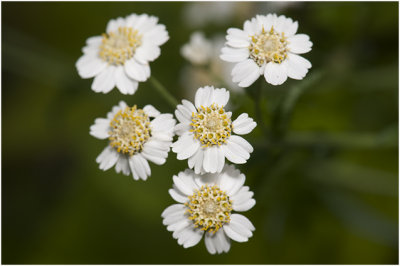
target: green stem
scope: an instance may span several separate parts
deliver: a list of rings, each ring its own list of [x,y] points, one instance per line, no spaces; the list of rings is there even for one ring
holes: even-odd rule
[[[255,113],[257,122],[258,122],[263,134],[263,135],[267,135],[267,131],[264,123],[263,118],[261,106],[262,100],[262,90],[261,86],[257,86],[254,100],[255,102]]]
[[[151,76],[150,79],[150,81],[155,89],[162,95],[173,108],[177,108],[176,107],[179,103],[175,97],[153,76]]]
[[[262,87],[259,85],[262,85],[259,81],[250,87],[245,90],[246,92],[249,96],[254,102],[254,107],[255,121],[257,122],[257,126],[261,129],[263,135],[267,136],[267,130],[263,120],[262,110],[261,106],[262,102]]]

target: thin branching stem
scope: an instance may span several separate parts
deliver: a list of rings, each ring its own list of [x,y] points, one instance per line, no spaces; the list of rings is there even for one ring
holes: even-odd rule
[[[176,108],[176,107],[179,103],[177,99],[153,76],[151,76],[150,79],[150,81],[153,86],[167,101],[171,106],[171,107]]]

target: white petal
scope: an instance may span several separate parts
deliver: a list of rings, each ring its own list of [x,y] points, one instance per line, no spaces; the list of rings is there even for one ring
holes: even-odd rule
[[[213,93],[213,97],[212,102],[213,103],[217,104],[219,107],[224,106],[226,106],[228,102],[230,95],[229,91],[228,91],[224,88],[215,88]]]
[[[247,48],[236,48],[224,47],[221,49],[221,53],[220,58],[225,61],[228,62],[240,62],[249,58],[249,49]]]
[[[122,171],[123,174],[126,175],[130,175],[130,169],[128,160],[126,156],[119,156],[119,158],[116,164],[116,172],[119,173]]]
[[[112,120],[117,113],[121,110],[124,110],[127,106],[127,105],[124,101],[120,101],[118,105],[113,106],[111,111],[107,113],[107,119]]]
[[[211,254],[215,254],[216,252],[216,248],[214,242],[212,238],[212,235],[211,235],[207,233],[205,236],[205,244],[207,251]]]
[[[99,139],[105,139],[109,137],[110,125],[110,119],[98,118],[96,120],[95,118],[95,122],[90,128],[90,135],[91,135]]]
[[[161,165],[165,163],[166,161],[166,157],[161,156],[152,154],[149,153],[144,150],[143,149],[142,153],[141,153],[144,158],[158,165]]]
[[[219,176],[219,174],[205,173],[201,173],[203,174],[198,174],[194,175],[194,180],[198,187],[201,187],[207,185],[213,185],[218,184]]]
[[[258,22],[254,17],[252,20],[248,20],[244,22],[244,27],[243,27],[245,32],[249,35],[253,35],[257,34],[259,30]]]
[[[146,180],[147,178],[146,172],[144,167],[141,162],[138,155],[135,155],[131,157],[130,160],[133,161],[133,165],[137,173],[141,179]]]
[[[225,156],[224,152],[220,146],[217,147],[217,153],[218,151],[217,157],[218,163],[217,172],[221,172],[225,164]]]
[[[181,136],[180,136],[176,142],[172,144],[172,149],[177,155],[178,160],[183,160],[188,158],[192,156],[200,147],[200,142],[197,140],[195,140],[193,134],[185,134]]]
[[[245,151],[245,150],[235,143],[231,141],[228,140],[226,144],[222,145],[221,144],[221,149],[222,149],[224,153],[226,158],[230,161],[234,163],[241,164],[245,163],[248,158],[250,157],[249,153]]]
[[[173,237],[175,233],[175,232],[179,232],[183,230],[185,228],[191,225],[192,222],[188,219],[185,219],[173,224],[167,226],[167,230],[170,231],[174,231]],[[174,238],[176,238],[175,236]]]
[[[164,164],[168,155],[169,147],[166,147],[160,146],[157,144],[162,143],[164,143],[153,139],[144,144],[143,147],[141,154],[144,158],[156,164],[160,165]],[[167,146],[167,145],[168,144],[164,145]]]
[[[227,30],[227,34],[228,33],[226,37],[227,40],[227,44],[230,46],[238,48],[245,48],[249,47],[250,43],[250,39],[248,34],[245,32],[239,29],[233,28],[231,28]]]
[[[179,136],[185,133],[185,132],[189,132],[189,131],[192,127],[187,123],[178,123],[175,127],[174,129],[176,134]]]
[[[256,127],[257,123],[253,121],[253,119],[249,117],[247,113],[243,113],[235,120],[234,120],[232,124],[234,133],[242,135],[250,133],[255,127]]]
[[[274,29],[278,32],[280,33],[284,32],[286,22],[287,18],[283,15],[280,15],[275,21],[274,25]]]
[[[185,124],[189,124],[191,122],[192,116],[192,109],[186,104],[179,104],[178,106],[177,104],[177,108],[175,111],[175,116],[177,117],[178,121]],[[194,111],[197,112],[197,110]]]
[[[103,39],[103,36],[92,36],[94,37],[90,37],[86,40],[86,44],[92,46],[97,46],[101,44]]]
[[[239,136],[235,135],[231,135],[229,139],[231,141],[237,144],[247,152],[249,153],[253,152],[253,148],[249,142],[248,142],[243,138]]]
[[[215,234],[219,242],[219,246],[221,249],[220,248],[220,253],[224,252],[228,252],[230,248],[230,238],[226,236],[225,232],[222,230],[220,230]]]
[[[132,177],[133,175],[134,180],[139,180],[140,178],[140,177],[136,168],[137,168],[137,166],[131,156],[128,160],[131,172],[132,172]]]
[[[232,214],[230,223],[224,225],[223,228],[226,234],[232,239],[238,242],[244,242],[248,241],[248,238],[252,236],[252,231],[256,229],[254,227],[252,224],[247,218],[242,215],[238,214]]]
[[[218,149],[216,146],[213,146],[205,148],[204,155],[203,167],[206,172],[214,173],[217,172],[218,166]]]
[[[161,114],[159,115],[151,121],[151,128],[154,133],[157,132],[168,132],[172,133],[175,126],[176,121],[173,118],[172,114],[170,114],[164,113],[166,114]]]
[[[139,32],[143,32],[144,33],[152,29],[157,25],[158,19],[158,18],[153,16],[149,16],[146,14],[142,14],[138,16],[138,18],[132,26],[135,29],[139,30]]]
[[[307,73],[309,68],[311,67],[311,63],[306,59],[302,57],[295,54],[289,53],[288,52],[287,62],[287,66],[288,76],[291,78],[300,80],[304,78]]]
[[[146,81],[149,76],[150,70],[150,68],[148,64],[141,64],[135,60],[133,59],[129,59],[131,60],[126,61],[124,66],[126,74],[131,78],[133,79],[141,82]]]
[[[241,62],[235,65],[233,69],[232,70],[232,81],[237,83],[241,87],[247,87],[254,83],[255,79],[256,81],[260,75],[260,68],[252,59],[248,59],[246,60]]]
[[[149,104],[149,105],[144,106],[143,110],[148,116],[152,117],[156,117],[161,114],[160,113],[156,108]]]
[[[159,150],[168,152],[171,145],[172,144],[168,141],[163,141],[157,140],[153,138],[151,138],[142,146],[146,149],[154,149],[158,151]]]
[[[239,191],[233,195],[229,196],[232,201],[232,208],[236,211],[246,211],[252,208],[255,204],[256,203],[254,199],[252,199],[252,198],[254,194],[252,191],[249,191],[249,187],[245,186],[241,187]]]
[[[146,178],[151,175],[151,170],[149,165],[147,161],[141,154],[138,154],[136,155],[140,162],[141,162],[142,166],[145,170],[146,176]]]
[[[192,111],[185,106],[180,104],[178,105],[177,106],[177,111],[181,112],[181,114],[186,118],[184,119],[191,120],[192,116]]]
[[[115,73],[116,67],[111,65],[110,65],[94,78],[94,80],[92,84],[92,90],[96,92],[100,92],[107,93],[113,89],[115,85]]]
[[[116,19],[111,19],[108,23],[106,28],[106,32],[108,33],[117,31],[119,27],[125,26],[125,19],[121,18],[123,17],[119,17]]]
[[[165,218],[171,215],[175,215],[175,214],[183,212],[184,213],[186,209],[186,206],[182,204],[175,204],[171,205],[164,210],[161,215],[164,219]]]
[[[170,131],[166,132],[152,132],[152,140],[154,137],[154,139],[159,141],[163,141],[167,142],[167,141],[172,143],[173,138],[172,129],[170,133]]]
[[[228,196],[231,196],[238,192],[242,187],[245,181],[245,175],[243,174],[232,165],[226,165],[223,170],[219,177],[218,183],[221,190],[226,191]]]
[[[123,66],[118,66],[115,71],[115,77],[116,85],[120,92],[123,94],[131,95],[135,93],[138,87],[138,82],[129,78],[126,74]]]
[[[202,106],[206,107],[211,105],[214,98],[213,93],[214,95],[214,87],[212,86],[206,86],[198,89],[195,96],[195,105],[198,109],[199,108]]]
[[[182,210],[181,212],[171,215],[168,216],[163,219],[163,224],[167,226],[170,225],[180,222],[185,219],[189,219],[185,216],[185,210]],[[182,205],[184,204],[180,204],[178,205]]]
[[[187,208],[182,204],[176,204],[169,206],[162,214],[163,220],[163,224],[168,226],[169,225],[177,223],[187,218],[185,214],[185,212]]]
[[[193,226],[189,226],[187,227],[179,233],[178,238],[178,244],[183,245],[184,248],[188,248],[196,245],[201,239],[203,235],[203,233],[205,232],[198,228],[194,228]]]
[[[311,51],[312,43],[309,39],[309,36],[305,34],[298,34],[288,38],[288,46],[289,50],[291,53],[302,54]]]
[[[135,52],[134,58],[139,62],[142,64],[147,64],[150,60],[150,62],[153,61],[160,56],[161,51],[159,47],[150,43],[148,44],[143,44],[139,47],[137,49]]]
[[[91,78],[95,76],[105,69],[106,68],[108,64],[104,61],[96,54],[86,54],[82,56],[81,56],[76,63],[76,67],[80,76],[83,78]]]
[[[100,164],[99,168],[105,171],[109,169],[113,166],[114,166],[117,161],[119,157],[119,153],[114,149],[109,146],[107,146],[100,155],[96,158],[96,162]]]
[[[266,65],[264,73],[264,76],[267,82],[273,85],[278,85],[282,84],[286,81],[287,77],[287,71],[286,64],[286,60],[280,64],[276,63],[270,62]]]
[[[251,209],[256,203],[257,202],[253,199],[249,199],[241,204],[233,204],[232,206],[233,210],[243,212],[243,211],[247,211]]]
[[[284,32],[286,37],[290,37],[294,35],[297,31],[298,27],[298,22],[296,21],[292,22],[294,21],[290,18],[287,18],[282,28],[283,28],[283,32]]]
[[[161,45],[165,43],[169,38],[168,33],[164,25],[159,24],[149,31],[145,33],[143,37],[143,41],[146,42],[152,43],[156,45]]]
[[[168,190],[169,193],[174,200],[180,203],[184,203],[188,201],[188,197],[181,192],[174,186],[174,188]]]
[[[194,181],[193,176],[194,178],[194,172],[188,169],[183,172],[179,172],[178,176],[173,176],[173,179],[174,183],[179,190],[184,194],[188,196],[192,195],[194,190],[199,188],[198,187]]]
[[[192,168],[194,167],[194,170],[196,174],[199,174],[201,172],[203,163],[204,155],[204,153],[202,149],[198,149],[198,150],[194,155],[189,158],[188,163],[189,167]]]
[[[240,214],[236,214],[236,213],[231,215],[231,223],[237,224],[241,224],[240,225],[248,230],[247,232],[247,236],[251,237],[252,235],[252,231],[256,230],[254,226],[248,218]]]
[[[197,112],[196,108],[195,107],[190,101],[183,99],[182,101],[182,105],[188,110],[190,114],[193,112]]]
[[[213,254],[217,253],[219,254],[223,252],[228,252],[230,248],[230,241],[223,230],[219,230],[214,234],[210,233],[206,233],[205,236],[205,244],[207,249],[209,253]]]

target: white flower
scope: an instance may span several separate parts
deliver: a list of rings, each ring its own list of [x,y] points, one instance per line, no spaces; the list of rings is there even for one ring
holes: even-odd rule
[[[167,231],[173,231],[173,237],[178,240],[178,244],[183,245],[184,248],[189,248],[197,244],[205,233],[205,244],[207,249],[211,254],[228,252],[230,248],[230,239],[240,242],[246,242],[252,235],[252,233],[255,229],[252,223],[244,216],[240,214],[232,213],[232,211],[242,212],[251,209],[256,203],[253,198],[253,192],[249,191],[249,187],[243,185],[246,177],[242,174],[231,165],[226,165],[220,174],[209,174],[201,176],[188,169],[173,177],[174,184],[172,189],[169,190],[170,196],[180,204],[171,205],[162,212],[163,224],[167,226]]]
[[[288,77],[299,80],[303,79],[311,66],[311,63],[306,59],[298,55],[309,52],[312,46],[309,36],[304,34],[296,34],[298,26],[298,22],[284,16],[278,16],[274,14],[269,14],[265,16],[258,15],[250,20],[245,21],[244,26],[244,30],[233,28],[228,29],[226,39],[226,47],[222,48],[220,59],[230,62],[235,62],[236,64],[232,71],[232,75],[233,81],[238,83],[242,87],[248,87],[258,79],[260,75],[264,75],[267,82],[275,85],[279,85],[285,82]]]
[[[86,45],[82,50],[84,54],[77,62],[76,65],[79,75],[83,78],[94,78],[92,85],[92,91],[107,93],[116,86],[122,94],[134,94],[138,87],[138,82],[146,81],[150,76],[150,71],[149,62],[153,61],[160,56],[160,50],[159,46],[165,43],[169,38],[168,33],[163,24],[157,24],[158,18],[153,16],[132,14],[124,18],[120,17],[109,21],[106,29],[106,33],[101,36],[96,36],[87,39]]]
[[[190,42],[184,45],[181,49],[181,55],[190,62],[195,65],[203,65],[208,63],[213,54],[213,47],[211,42],[207,40],[202,32],[194,32],[190,37]]]
[[[212,173],[221,172],[225,163],[225,158],[234,163],[241,164],[245,163],[249,158],[253,148],[246,140],[239,136],[232,134],[235,133],[241,135],[250,133],[256,127],[256,123],[245,113],[241,114],[235,121],[231,122],[231,112],[225,112],[224,107],[227,103],[229,99],[229,92],[224,89],[214,89],[214,87],[206,86],[197,90],[195,97],[195,105],[186,100],[182,100],[182,105],[178,105],[175,114],[180,123],[175,126],[176,134],[180,136],[176,142],[172,144],[172,150],[176,153],[179,160],[188,159],[188,164],[190,168],[194,168],[196,173]]]
[[[229,90],[238,93],[243,93],[244,89],[238,86],[236,83],[232,82],[231,73],[233,65],[220,59],[219,57],[221,49],[224,45],[225,41],[225,36],[219,34],[210,39],[204,37],[204,33],[200,32],[196,32],[192,34],[190,43],[183,46],[189,48],[185,51],[186,55],[183,54],[183,49],[181,49],[181,54],[194,65],[202,66],[207,65],[207,68],[199,67],[185,66],[182,70],[180,82],[185,89],[184,93],[187,98],[190,98],[194,96],[197,89],[205,84],[219,83],[223,82]],[[211,47],[211,51],[210,49],[206,47]]]
[[[151,105],[146,105],[143,109],[139,109],[135,106],[129,108],[126,103],[122,101],[118,105],[113,107],[111,112],[107,113],[107,118],[97,118],[94,123],[90,128],[90,134],[99,139],[109,139],[109,144],[96,159],[96,162],[100,164],[99,168],[105,171],[109,169],[115,165],[116,172],[128,175],[132,173],[134,179],[137,180],[141,179],[146,180],[151,174],[151,172],[148,160],[156,164],[161,165],[165,163],[172,141],[174,133],[173,132],[176,121],[173,118],[172,114],[162,114]]]

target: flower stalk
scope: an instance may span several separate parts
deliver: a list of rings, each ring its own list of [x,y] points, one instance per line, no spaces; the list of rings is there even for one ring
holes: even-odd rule
[[[167,101],[171,106],[171,107],[175,108],[179,103],[178,101],[165,87],[152,75],[149,80],[153,86]]]

